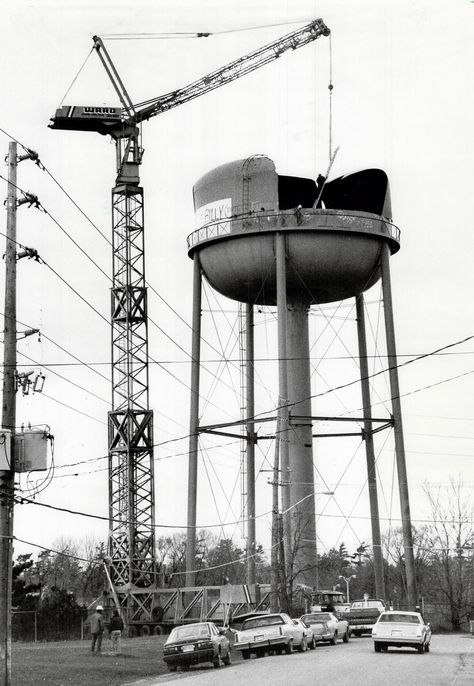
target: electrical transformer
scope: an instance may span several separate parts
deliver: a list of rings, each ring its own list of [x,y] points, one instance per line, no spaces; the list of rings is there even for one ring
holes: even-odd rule
[[[15,472],[42,471],[47,470],[47,447],[48,433],[43,430],[37,429],[29,429],[20,432],[15,435]]]

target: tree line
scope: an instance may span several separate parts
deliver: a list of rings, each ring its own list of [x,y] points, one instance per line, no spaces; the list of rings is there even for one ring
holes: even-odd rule
[[[32,638],[34,616],[38,637],[44,641],[76,636],[91,604],[109,592],[104,566],[106,547],[104,543],[90,540],[77,541],[60,539],[52,550],[43,550],[34,558],[33,553],[19,555],[13,565],[12,604],[14,615],[13,638]],[[459,630],[474,611],[474,507],[468,493],[461,482],[451,482],[449,486],[435,490],[426,485],[425,493],[432,517],[413,528],[416,578],[420,604],[424,603],[435,609],[448,628]],[[372,550],[369,544],[362,542],[352,552],[342,543],[318,554],[319,589],[346,591],[346,583],[339,576],[350,577],[350,599],[362,598],[365,592],[374,598],[375,586]],[[198,532],[196,548],[196,585],[211,586],[246,583],[246,552],[230,538],[222,538],[207,530]],[[383,536],[383,554],[387,600],[393,607],[408,608],[402,530],[396,527]],[[180,532],[158,538],[156,544],[157,586],[178,587],[185,585],[186,535]],[[256,579],[259,584],[270,584],[272,570],[262,546],[258,545],[255,553]],[[298,611],[298,572],[292,576],[284,601],[289,612]]]

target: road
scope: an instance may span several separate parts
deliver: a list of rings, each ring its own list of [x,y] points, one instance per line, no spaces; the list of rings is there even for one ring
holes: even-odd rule
[[[273,656],[235,663],[231,666],[217,670],[210,666],[194,667],[190,672],[165,675],[135,682],[132,686],[158,686],[175,684],[181,686],[266,686],[306,686],[317,683],[315,677],[319,677],[318,682],[343,686],[409,686],[416,684],[427,686],[474,686],[474,637],[466,634],[454,635],[433,635],[430,653],[421,655],[413,650],[389,649],[388,653],[374,653],[372,639],[365,637],[353,639],[347,644],[340,643],[336,646],[318,646],[315,650],[300,654]]]

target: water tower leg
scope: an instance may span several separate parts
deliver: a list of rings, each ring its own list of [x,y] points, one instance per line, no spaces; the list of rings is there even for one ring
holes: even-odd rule
[[[277,233],[275,239],[276,268],[277,312],[278,328],[279,390],[277,436],[280,448],[280,476],[282,484],[283,545],[286,574],[287,582],[291,573],[291,560],[292,556],[290,494],[289,450],[288,441],[289,429],[288,412],[287,338],[287,304],[286,281],[286,247],[285,234]]]
[[[385,323],[390,384],[392,400],[392,407],[394,426],[394,432],[401,512],[404,546],[408,601],[411,609],[415,609],[417,596],[411,519],[403,431],[398,375],[396,347],[390,272],[390,252],[388,243],[384,243],[382,247],[381,268]]]
[[[364,436],[366,452],[367,472],[372,531],[372,539],[376,596],[381,599],[385,599],[385,592],[383,558],[381,542],[376,473],[375,456],[372,429],[372,419],[367,350],[364,303],[364,297],[362,293],[356,299],[357,325],[360,368],[364,423]]]
[[[250,419],[247,423],[247,443],[246,447],[247,475],[247,555],[247,581],[248,585],[255,584],[255,558],[254,558],[256,543],[255,506],[255,431],[253,418],[255,413],[254,390],[254,314],[253,305],[246,303],[246,310],[246,404],[246,416]]]
[[[186,560],[186,586],[195,586],[196,546],[196,520],[197,486],[198,436],[199,414],[200,368],[201,311],[201,270],[199,257],[197,251],[193,258],[193,303],[192,328],[191,392],[190,407],[189,450],[188,479],[188,502],[187,525]]]
[[[287,323],[287,340],[288,400],[290,404],[290,428],[288,439],[290,458],[290,478],[291,484],[290,493],[292,538],[294,550],[294,565],[293,574],[296,583],[301,583],[311,587],[318,586],[318,572],[316,544],[313,449],[312,444],[311,397],[311,380],[308,321],[308,304],[302,301],[294,301],[288,306]]]

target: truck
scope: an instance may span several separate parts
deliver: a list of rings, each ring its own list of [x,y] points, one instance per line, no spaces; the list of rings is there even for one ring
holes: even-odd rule
[[[342,617],[349,622],[349,629],[350,635],[360,636],[363,634],[371,634],[372,629],[381,613],[388,609],[384,600],[365,597],[361,600],[357,600],[352,602],[350,609],[343,613]]]
[[[237,585],[227,584],[221,586],[171,587],[152,587],[148,590],[149,602],[143,603],[143,589],[138,589],[137,600],[131,593],[131,602],[127,605],[120,606],[120,601],[111,584],[111,590],[96,600],[104,606],[104,617],[107,624],[114,609],[119,608],[125,627],[124,635],[129,637],[167,634],[176,626],[201,622],[212,622],[219,626],[228,626],[233,617],[247,613],[269,612],[270,584]]]

